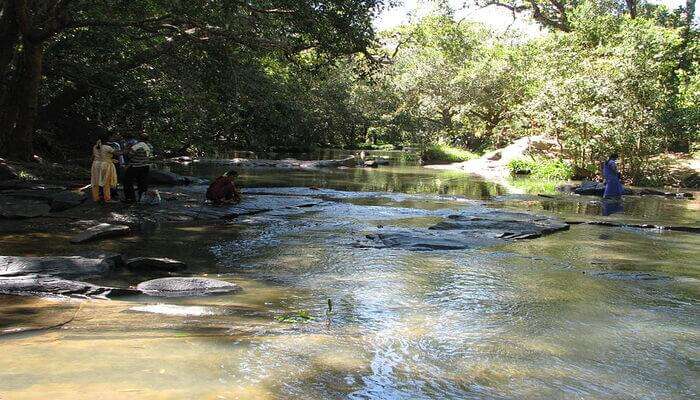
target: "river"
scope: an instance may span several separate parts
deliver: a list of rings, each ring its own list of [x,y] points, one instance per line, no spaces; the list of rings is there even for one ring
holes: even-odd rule
[[[290,213],[264,213],[225,223],[178,223],[158,226],[140,236],[104,241],[92,247],[137,256],[172,257],[189,263],[189,274],[214,277],[242,285],[241,294],[179,299],[89,300],[0,296],[0,327],[45,326],[71,321],[59,328],[0,337],[0,399],[557,399],[693,399],[698,397],[700,234],[590,225],[572,225],[568,231],[534,239],[469,250],[413,251],[355,246],[357,239],[378,226],[426,227],[446,213],[478,207],[538,212],[567,219],[608,219],[620,222],[699,225],[699,201],[655,198],[627,198],[624,213],[602,218],[600,203],[593,198],[555,198],[507,194],[501,187],[456,173],[402,166],[381,168],[295,172],[245,172],[241,177],[242,185],[287,193],[286,187],[318,187],[341,190],[345,194],[321,207]],[[42,233],[19,236],[8,230],[0,232],[3,254],[24,255],[67,254],[74,251],[60,232]],[[108,278],[111,285],[134,285],[142,277],[127,275]],[[224,169],[192,165],[188,172],[212,176]]]

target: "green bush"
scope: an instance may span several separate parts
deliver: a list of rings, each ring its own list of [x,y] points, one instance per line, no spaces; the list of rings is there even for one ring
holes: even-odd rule
[[[553,160],[541,158],[535,159],[515,159],[510,161],[507,166],[512,175],[528,175],[534,178],[550,180],[569,180],[573,175],[574,171],[572,166],[561,160]]]
[[[423,150],[422,155],[423,161],[427,163],[434,162],[461,162],[470,160],[478,157],[478,155],[467,150],[442,144],[435,144]]]

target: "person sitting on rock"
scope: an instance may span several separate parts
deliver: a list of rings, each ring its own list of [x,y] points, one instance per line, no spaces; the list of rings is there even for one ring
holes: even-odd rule
[[[208,188],[206,194],[206,199],[212,202],[213,205],[219,206],[228,203],[239,203],[241,200],[241,196],[240,192],[235,185],[234,179],[239,175],[236,170],[231,170],[213,181]]]

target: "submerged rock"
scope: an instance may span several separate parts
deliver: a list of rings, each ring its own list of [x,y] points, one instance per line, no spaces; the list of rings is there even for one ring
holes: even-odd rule
[[[82,296],[105,298],[139,294],[139,292],[135,290],[100,286],[84,282],[69,280],[54,276],[42,275],[24,275],[20,276],[0,277],[0,293],[7,294],[31,296],[40,295]]]
[[[180,261],[167,258],[160,258],[140,257],[127,260],[126,265],[127,269],[134,271],[146,272],[151,271],[157,271],[174,272],[186,269],[186,264]]]
[[[151,280],[140,283],[137,287],[138,290],[148,295],[162,297],[180,297],[201,296],[221,294],[236,292],[241,290],[240,286],[235,284],[219,280],[199,277],[172,277],[170,278],[163,278]]]
[[[30,257],[0,256],[0,276],[16,276],[33,274],[52,275],[64,277],[75,277],[102,276],[110,273],[122,265],[123,261],[120,255],[112,254],[103,254],[105,255],[85,256],[64,256]]]
[[[86,242],[113,237],[124,236],[130,233],[130,228],[125,225],[114,225],[106,223],[101,223],[88,229],[72,238],[70,242],[74,244],[86,243]]]
[[[672,279],[671,277],[643,272],[628,271],[588,271],[583,273],[591,276],[609,279],[613,280],[628,281],[663,281]]]

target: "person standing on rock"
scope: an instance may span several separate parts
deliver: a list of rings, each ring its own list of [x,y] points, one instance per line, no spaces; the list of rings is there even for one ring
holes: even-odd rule
[[[206,199],[212,202],[213,205],[218,206],[222,205],[225,203],[239,203],[241,200],[241,196],[239,191],[235,185],[234,179],[239,175],[236,170],[231,170],[213,181],[208,188],[206,194]]]
[[[603,163],[603,174],[605,181],[605,187],[603,197],[606,199],[621,199],[621,197],[624,193],[624,189],[621,182],[621,175],[617,166],[618,154],[614,153],[609,156],[609,158]]]
[[[141,200],[143,196],[148,190],[148,177],[150,170],[150,165],[153,152],[152,147],[147,142],[148,138],[145,132],[141,132],[138,139],[130,146],[126,152],[128,160],[124,175],[124,191],[126,203],[134,203]],[[138,198],[133,187],[136,182],[138,193]]]
[[[93,147],[93,161],[91,171],[91,190],[93,200],[97,202],[101,200],[105,202],[111,202],[111,190],[117,186],[117,175],[115,166],[113,160],[114,149],[106,144],[107,139],[106,135],[101,135]]]

